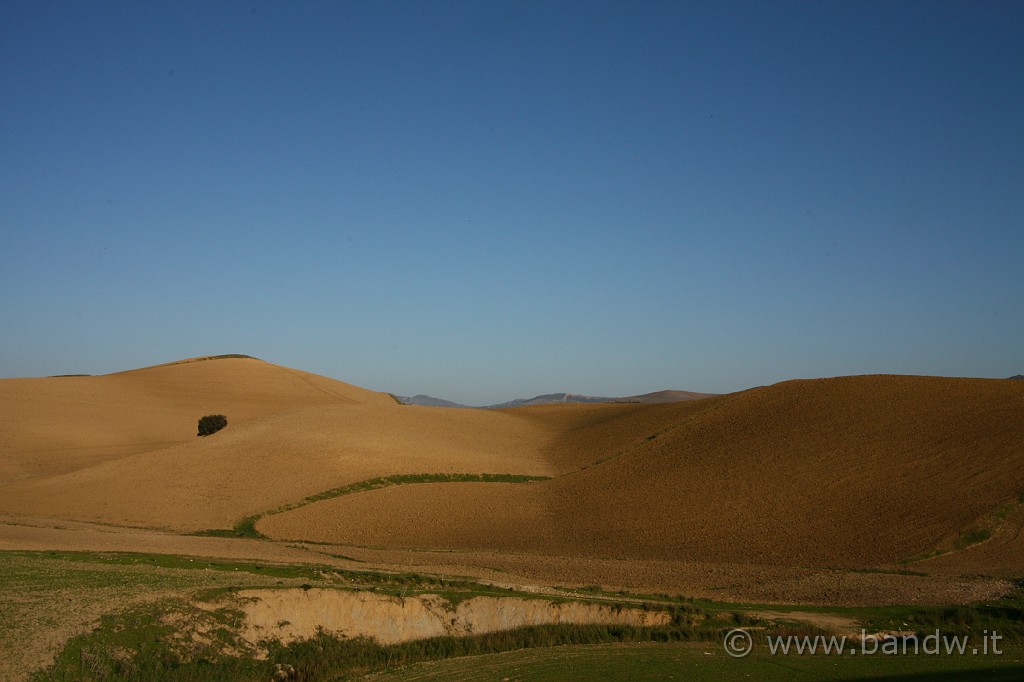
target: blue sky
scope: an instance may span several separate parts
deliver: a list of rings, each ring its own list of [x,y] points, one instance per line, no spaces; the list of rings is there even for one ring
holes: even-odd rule
[[[1020,2],[619,2],[7,2],[0,13],[0,376],[105,373],[197,355],[240,352],[380,390],[482,404],[558,390],[619,396],[668,388],[725,392],[792,378],[874,373],[1001,377],[1024,371],[1024,8]]]

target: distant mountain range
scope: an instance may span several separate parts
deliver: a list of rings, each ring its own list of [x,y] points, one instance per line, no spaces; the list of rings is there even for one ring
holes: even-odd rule
[[[571,393],[556,393],[544,394],[529,398],[522,398],[480,407],[480,409],[498,409],[561,403],[667,403],[698,399],[713,396],[717,394],[675,390],[665,390],[640,395],[621,397],[607,397],[593,396]],[[401,403],[411,405],[456,408],[469,408],[470,406],[423,394],[412,396],[393,396]],[[1008,380],[1024,380],[1024,375],[1020,374],[1008,378]]]
[[[497,409],[560,403],[668,403],[709,397],[716,394],[674,390],[664,390],[640,395],[623,397],[600,397],[569,393],[555,393],[539,395],[532,398],[522,398],[482,407],[485,409]],[[422,394],[410,397],[395,396],[402,404],[439,407],[465,408],[469,406]]]

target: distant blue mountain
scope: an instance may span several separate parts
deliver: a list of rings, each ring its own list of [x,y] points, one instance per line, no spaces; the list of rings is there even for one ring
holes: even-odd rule
[[[396,396],[401,403],[408,405],[413,405],[439,407],[460,408],[464,408],[468,406],[450,401],[422,394],[410,397],[400,396]]]
[[[622,397],[600,397],[569,393],[555,393],[539,395],[532,398],[523,398],[486,406],[482,409],[498,409],[561,403],[655,403],[676,402],[709,397],[715,394],[670,390],[665,390],[636,396]],[[410,397],[395,396],[402,404],[437,407],[465,408],[469,406],[422,394]]]

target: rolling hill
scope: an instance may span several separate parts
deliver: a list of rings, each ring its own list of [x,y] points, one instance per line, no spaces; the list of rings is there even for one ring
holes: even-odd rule
[[[234,428],[284,412],[322,405],[387,404],[387,396],[302,371],[280,367],[248,357],[194,359],[101,376],[79,376],[0,380],[0,418],[3,427],[0,442],[0,486],[22,478],[65,473],[104,462],[193,441],[199,416],[220,411],[228,415]]]
[[[538,452],[547,441],[546,426],[529,424],[516,416],[490,411],[402,407],[388,394],[369,391],[337,381],[253,359],[232,357],[175,363],[104,376],[0,380],[0,408],[4,419],[0,444],[0,513],[73,519],[184,531],[230,527],[240,518],[340,485],[392,474],[475,472],[547,475],[553,471]],[[226,414],[230,424],[223,431],[205,438],[196,437],[197,418],[210,413]]]
[[[419,549],[436,548],[648,560],[817,565],[865,568],[912,559],[985,526],[1000,507],[1016,504],[1024,488],[1024,392],[1017,384],[993,380],[887,376],[870,376],[790,382],[707,400],[663,405],[640,405],[617,415],[610,433],[601,432],[603,421],[573,424],[567,412],[561,415],[564,435],[549,446],[549,454],[563,453],[588,442],[599,464],[530,486],[466,484],[393,488],[325,501],[264,520],[259,528],[270,535],[358,545],[377,544],[386,536],[388,546]],[[590,413],[591,407],[579,406],[573,419]],[[1013,564],[1024,571],[1024,559]]]
[[[903,376],[865,376],[793,381],[722,396],[659,403],[664,394],[650,394],[650,401],[584,404],[568,402],[494,410],[403,406],[387,395],[250,357],[196,359],[103,376],[0,380],[0,513],[12,519],[55,519],[184,533],[231,528],[247,517],[260,517],[255,528],[276,541],[330,543],[343,555],[377,553],[378,561],[415,557],[472,570],[531,562],[533,575],[571,576],[584,582],[614,564],[616,579],[639,580],[651,572],[701,574],[803,570],[814,566],[848,570],[889,567],[943,550],[967,549],[916,564],[945,575],[988,573],[1019,577],[1024,571],[1018,539],[1024,520],[1024,382]],[[450,474],[503,474],[550,479],[521,482],[429,482]],[[228,428],[204,439],[196,436],[196,419],[209,412],[228,415]],[[364,489],[366,480],[417,484]]]

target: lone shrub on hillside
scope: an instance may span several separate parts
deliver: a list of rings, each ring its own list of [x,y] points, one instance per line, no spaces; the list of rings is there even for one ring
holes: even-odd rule
[[[206,436],[214,433],[224,428],[228,424],[225,415],[217,415],[207,415],[199,419],[198,424],[198,436]]]

